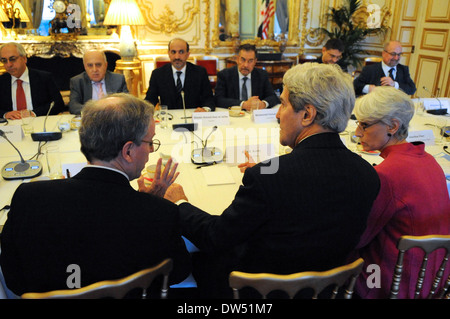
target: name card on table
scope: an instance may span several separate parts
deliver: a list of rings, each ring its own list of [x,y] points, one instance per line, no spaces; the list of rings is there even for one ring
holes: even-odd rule
[[[261,109],[257,110],[252,111],[252,119],[254,123],[262,123],[275,122],[277,121],[276,116],[278,109]]]
[[[428,98],[420,99],[423,103],[425,110],[448,109],[446,110],[450,110],[450,105],[449,98],[441,97],[437,97],[439,98]]]
[[[420,141],[425,143],[425,145],[435,145],[435,138],[432,130],[422,130],[418,131],[410,131],[406,140],[410,142]]]
[[[276,156],[274,144],[258,144],[256,145],[244,145],[230,146],[226,148],[225,157],[228,164],[232,163],[237,164],[243,163],[247,161],[244,151],[247,151],[252,158],[257,163],[267,160]]]
[[[192,118],[193,122],[200,122],[204,126],[212,126],[229,125],[230,123],[229,112],[196,112],[192,113]]]
[[[0,128],[5,134],[8,139],[12,142],[18,142],[22,140],[24,135],[23,133],[22,126],[20,125],[7,125],[9,126],[4,126],[0,127]],[[0,137],[0,143],[4,142],[8,143],[6,139],[2,137]]]

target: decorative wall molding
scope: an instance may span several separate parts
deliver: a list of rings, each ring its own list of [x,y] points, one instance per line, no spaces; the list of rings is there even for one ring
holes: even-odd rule
[[[146,28],[148,28],[154,32],[161,32],[170,36],[187,30],[192,26],[195,17],[199,15],[200,11],[200,0],[189,0],[188,2],[184,2],[181,6],[183,7],[183,15],[179,18],[167,3],[162,12],[158,12],[156,17],[155,14],[153,4],[151,1],[140,1],[141,11],[146,19],[147,23]]]
[[[438,29],[424,28],[423,30],[421,44],[421,49],[424,49],[434,51],[440,51],[444,52],[447,48],[447,40],[449,36],[449,29]]]

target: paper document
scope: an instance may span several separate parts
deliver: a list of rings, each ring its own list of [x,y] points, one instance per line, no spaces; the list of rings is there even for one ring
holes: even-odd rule
[[[210,166],[202,167],[201,169],[203,173],[207,186],[216,185],[231,184],[235,184],[235,182],[233,177],[228,167],[224,165],[214,165]]]

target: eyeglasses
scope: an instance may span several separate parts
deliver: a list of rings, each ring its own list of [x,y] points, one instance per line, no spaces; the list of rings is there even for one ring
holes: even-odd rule
[[[379,123],[381,121],[377,121],[375,122],[370,124],[358,121],[356,121],[356,123],[361,130],[364,131],[368,128],[374,125]]]
[[[385,50],[383,51],[385,52],[392,56],[393,57],[398,57],[400,58],[403,54],[404,53],[389,52]]]
[[[13,63],[19,59],[21,57],[19,56],[12,56],[8,58],[1,58],[0,61],[1,62],[4,64],[6,64],[9,60],[9,62]]]
[[[153,152],[156,152],[159,148],[161,144],[161,143],[158,139],[154,139],[151,141],[147,141],[143,140],[140,142],[148,143],[150,147],[153,147],[154,148]]]
[[[339,55],[339,56],[329,53],[328,54],[331,58],[336,60],[338,61],[342,59],[342,55]]]

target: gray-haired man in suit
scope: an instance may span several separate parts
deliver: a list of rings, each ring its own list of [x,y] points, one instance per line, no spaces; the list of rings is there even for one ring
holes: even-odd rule
[[[107,70],[107,61],[105,53],[101,51],[92,50],[85,53],[83,57],[83,62],[85,70],[84,72],[71,78],[70,83],[70,96],[69,109],[72,114],[80,114],[83,107],[87,101],[92,99],[96,100],[112,93],[128,93],[128,90],[124,76]]]

